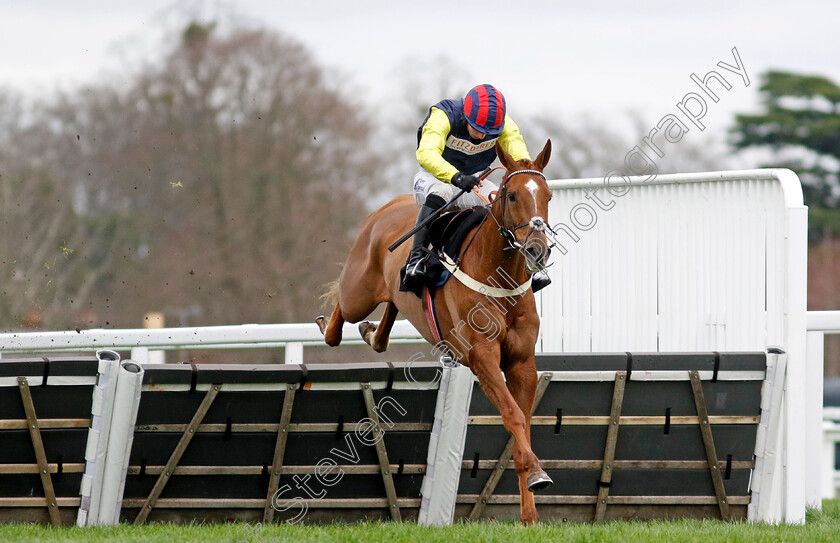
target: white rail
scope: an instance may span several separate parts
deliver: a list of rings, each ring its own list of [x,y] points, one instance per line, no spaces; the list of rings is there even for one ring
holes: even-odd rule
[[[836,457],[837,445],[840,441],[840,407],[824,407],[822,421],[822,468],[821,491],[822,498],[835,498],[840,496],[840,470],[836,469]],[[807,315],[807,328],[808,332],[807,347],[808,365],[813,366],[812,362],[824,360],[824,334],[840,334],[840,311],[809,311]]]
[[[12,354],[91,351],[105,348],[120,351],[131,350],[131,360],[145,363],[163,360],[161,356],[154,356],[157,352],[197,348],[206,349],[283,348],[286,363],[303,363],[303,346],[323,345],[323,337],[314,323],[292,323],[288,324],[250,324],[223,326],[146,329],[95,329],[75,331],[29,332],[0,334],[0,357]],[[391,343],[421,343],[425,341],[416,329],[405,319],[395,322],[391,335]],[[363,344],[356,325],[346,324],[343,329],[343,344]]]
[[[822,497],[832,499],[840,496],[840,470],[836,469],[837,456],[836,454],[838,442],[840,444],[840,407],[826,407],[823,411],[823,461],[822,470],[824,475],[822,483]]]

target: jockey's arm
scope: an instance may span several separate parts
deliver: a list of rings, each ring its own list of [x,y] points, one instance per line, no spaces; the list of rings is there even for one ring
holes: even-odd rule
[[[441,181],[449,183],[458,170],[442,157],[446,139],[451,129],[449,120],[445,113],[439,109],[433,107],[423,129],[416,153],[416,158],[421,166]]]
[[[503,149],[516,161],[524,159],[531,160],[526,145],[517,125],[510,117],[506,115],[505,120],[504,128],[499,137],[499,141]]]
[[[441,181],[449,183],[458,170],[442,157],[445,143],[451,128],[449,120],[445,113],[439,109],[433,107],[421,133],[421,138],[416,153],[416,158],[421,166]],[[526,145],[517,125],[507,114],[505,120],[505,126],[499,137],[499,141],[503,149],[515,160],[527,159],[531,160]]]

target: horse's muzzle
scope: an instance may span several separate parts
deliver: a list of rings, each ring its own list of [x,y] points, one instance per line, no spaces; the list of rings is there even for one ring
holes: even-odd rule
[[[526,265],[530,272],[535,273],[545,268],[547,264],[550,254],[550,248],[544,243],[529,243],[524,249],[524,254],[526,261]]]

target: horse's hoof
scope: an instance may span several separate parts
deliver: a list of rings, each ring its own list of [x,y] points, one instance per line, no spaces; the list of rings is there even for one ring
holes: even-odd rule
[[[324,315],[319,315],[321,316],[316,317],[315,322],[318,326],[321,333],[324,335],[328,324],[328,320],[327,319]]]
[[[376,329],[375,325],[368,321],[363,321],[359,323],[358,328],[361,336],[367,344],[372,345],[372,342],[370,336]]]
[[[527,526],[531,526],[535,525],[539,523],[539,516],[534,512],[533,516],[527,516],[529,517],[522,516],[520,519],[523,525]]]
[[[548,488],[553,485],[553,481],[544,471],[540,470],[528,476],[526,481],[528,490],[532,492]]]

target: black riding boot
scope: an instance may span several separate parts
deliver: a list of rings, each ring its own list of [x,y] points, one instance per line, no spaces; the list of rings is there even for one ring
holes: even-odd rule
[[[534,293],[535,293],[542,289],[551,284],[551,279],[546,272],[542,271],[535,273],[532,277],[532,281],[531,286]]]
[[[413,237],[413,245],[406,265],[406,269],[404,279],[404,286],[409,290],[415,291],[421,289],[428,279],[426,267],[426,254],[425,250],[428,244],[429,225],[427,224],[416,232]],[[420,224],[436,211],[445,205],[445,201],[440,196],[434,195],[430,195],[421,208],[417,218],[416,224]]]

